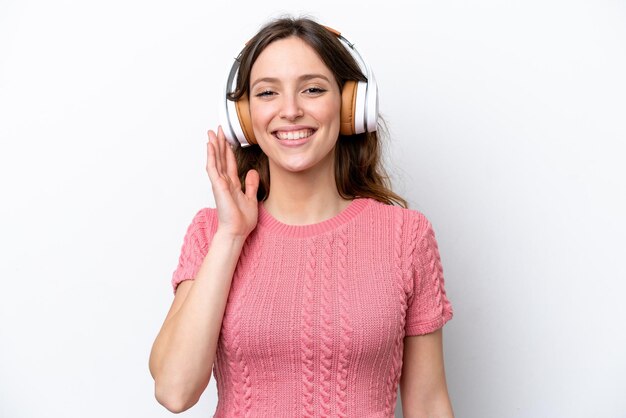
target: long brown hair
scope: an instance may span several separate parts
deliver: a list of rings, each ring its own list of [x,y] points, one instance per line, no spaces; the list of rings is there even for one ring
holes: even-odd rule
[[[236,101],[249,92],[250,73],[253,64],[264,49],[272,42],[292,36],[298,37],[314,49],[333,74],[340,88],[349,80],[367,81],[355,60],[340,42],[335,35],[318,23],[308,18],[296,18],[287,17],[274,20],[264,26],[246,45],[241,53],[236,89],[227,95],[227,99]],[[358,197],[369,197],[386,204],[395,204],[407,208],[407,201],[392,191],[389,178],[382,164],[379,134],[384,123],[379,116],[379,131],[346,136],[340,134],[335,147],[335,179],[338,192],[344,199],[352,199]],[[258,145],[247,147],[238,147],[235,151],[239,177],[244,188],[246,173],[251,169],[256,169],[261,177],[257,195],[258,200],[263,201],[269,196],[270,184],[269,162],[267,157]]]

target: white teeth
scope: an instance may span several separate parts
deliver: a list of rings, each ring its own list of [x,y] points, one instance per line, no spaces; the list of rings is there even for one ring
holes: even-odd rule
[[[311,129],[306,129],[304,130],[284,132],[279,132],[281,131],[276,132],[276,135],[279,139],[284,140],[294,140],[304,138],[309,136],[313,134],[313,130]]]

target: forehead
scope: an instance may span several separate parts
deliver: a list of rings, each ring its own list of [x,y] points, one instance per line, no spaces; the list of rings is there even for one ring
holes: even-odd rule
[[[251,69],[250,82],[253,83],[255,79],[260,78],[269,77],[283,79],[298,78],[301,74],[316,73],[320,73],[325,75],[330,78],[333,74],[321,59],[315,50],[300,38],[293,36],[287,38],[275,41],[268,45],[258,56]]]

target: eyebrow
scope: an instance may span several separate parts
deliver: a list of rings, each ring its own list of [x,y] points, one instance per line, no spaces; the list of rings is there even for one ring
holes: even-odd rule
[[[330,83],[330,81],[327,77],[322,74],[305,74],[299,77],[298,76],[298,81],[307,81],[313,79],[319,78],[325,80]],[[255,82],[250,86],[250,90],[252,90],[255,85],[261,82],[276,83],[280,81],[278,78],[269,77],[265,77],[255,80]]]

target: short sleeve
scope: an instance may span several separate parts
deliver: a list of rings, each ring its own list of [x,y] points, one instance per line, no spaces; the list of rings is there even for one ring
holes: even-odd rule
[[[197,212],[187,229],[183,242],[177,266],[173,273],[171,281],[174,294],[181,281],[194,279],[208,251],[209,245],[215,233],[217,226],[217,221],[216,210],[212,208],[203,208]]]
[[[453,317],[452,307],[445,290],[442,263],[432,224],[422,215],[414,222],[418,222],[415,247],[412,259],[413,266],[412,270],[413,291],[408,300],[405,327],[405,336],[428,334],[440,328]]]

